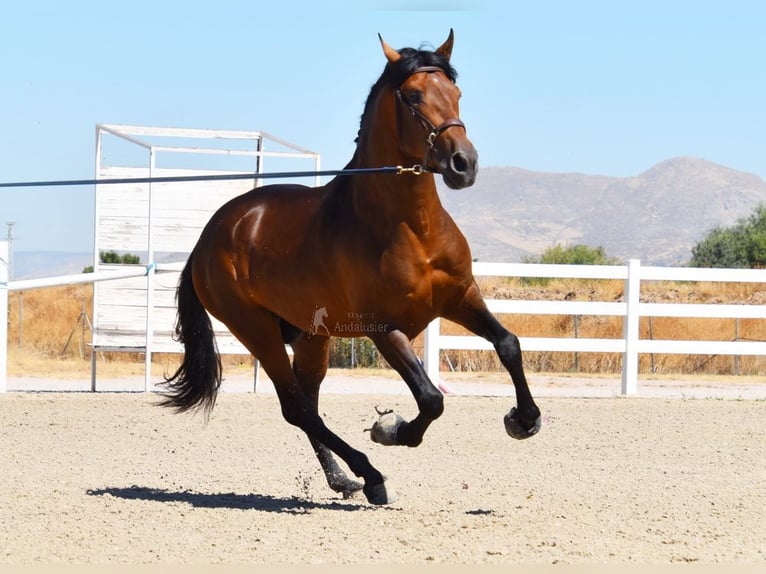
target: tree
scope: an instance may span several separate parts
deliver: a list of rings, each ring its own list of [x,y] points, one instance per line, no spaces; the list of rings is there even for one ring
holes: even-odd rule
[[[577,244],[564,247],[560,243],[548,248],[538,257],[527,257],[523,258],[523,262],[530,263],[588,265],[618,265],[622,263],[617,258],[609,257],[602,246],[595,247],[591,247],[584,244]]]
[[[532,256],[523,258],[521,262],[528,263],[557,264],[572,265],[619,265],[623,263],[617,258],[607,256],[603,247],[590,247],[584,244],[577,244],[564,247],[558,243],[554,246],[548,247],[540,256],[536,257]],[[536,278],[529,277],[521,279],[523,283],[546,286],[551,280],[547,278]]]
[[[766,230],[762,230],[755,230],[751,233],[748,248],[750,267],[757,268],[762,268],[766,267]]]
[[[100,252],[100,259],[101,263],[110,264],[140,264],[140,257],[129,253],[126,253],[121,255],[112,250],[110,251]]]
[[[693,267],[724,268],[761,268],[766,267],[766,205],[762,204],[748,217],[739,219],[732,227],[717,227],[713,229],[699,242],[692,249],[692,258],[690,264]]]
[[[717,227],[710,231],[707,236],[693,247],[691,265],[692,267],[723,268],[730,268],[749,267],[748,262],[746,234],[739,226],[727,228]]]
[[[100,262],[106,264],[140,264],[140,257],[129,253],[127,253],[120,255],[115,251],[112,250],[104,252],[105,251],[100,252],[99,257]],[[95,270],[91,264],[83,269],[83,273],[91,273]]]

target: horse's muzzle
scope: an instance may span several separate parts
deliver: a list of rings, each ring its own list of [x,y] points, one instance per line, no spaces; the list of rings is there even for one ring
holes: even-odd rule
[[[478,171],[478,153],[472,148],[464,151],[462,149],[451,154],[441,172],[444,181],[447,186],[452,189],[461,189],[473,185]]]

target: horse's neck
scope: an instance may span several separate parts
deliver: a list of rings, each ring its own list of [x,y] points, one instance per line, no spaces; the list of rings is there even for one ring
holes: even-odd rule
[[[363,179],[353,182],[353,204],[355,216],[364,223],[367,228],[376,232],[383,237],[389,236],[392,231],[403,224],[407,226],[417,235],[427,235],[431,229],[435,218],[441,215],[442,207],[437,193],[433,175],[429,174],[415,175],[407,173],[399,175],[386,174]]]
[[[380,229],[385,235],[385,229],[397,227],[402,223],[408,224],[415,230],[423,226],[423,220],[441,213],[442,208],[436,188],[433,174],[427,173],[416,175],[411,173],[393,174],[388,173],[349,178],[346,182],[351,190],[350,196],[355,216],[372,229]],[[366,156],[363,149],[358,149],[347,168],[362,168],[403,165],[409,167],[416,162],[393,155],[389,158],[380,158],[378,153],[375,159]]]

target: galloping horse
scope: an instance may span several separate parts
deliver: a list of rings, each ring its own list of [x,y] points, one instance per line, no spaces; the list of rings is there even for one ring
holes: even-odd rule
[[[517,440],[538,432],[541,418],[526,381],[518,338],[503,327],[486,308],[472,273],[472,259],[466,239],[440,203],[432,173],[439,173],[449,188],[462,189],[475,183],[478,156],[458,115],[459,90],[450,60],[454,37],[451,29],[448,39],[435,51],[407,48],[397,51],[379,38],[388,64],[371,90],[364,109],[355,153],[346,169],[421,164],[425,173],[372,173],[337,177],[321,188],[278,184],[255,189],[223,204],[206,225],[181,274],[178,286],[176,336],[184,345],[183,363],[165,382],[167,393],[161,403],[183,411],[195,408],[213,409],[221,380],[221,365],[207,311],[225,324],[259,361],[274,384],[285,420],[306,432],[331,488],[347,497],[362,489],[370,504],[387,504],[397,499],[381,473],[360,453],[326,427],[318,412],[319,388],[328,368],[330,336],[368,336],[409,387],[418,405],[418,415],[410,422],[391,412],[382,413],[371,429],[371,439],[382,444],[418,446],[428,426],[443,413],[443,395],[431,382],[410,343],[435,317],[445,317],[492,342],[515,387],[517,406],[504,416],[506,432]],[[349,478],[334,459],[334,452],[364,484]],[[293,346],[292,365],[284,345]]]

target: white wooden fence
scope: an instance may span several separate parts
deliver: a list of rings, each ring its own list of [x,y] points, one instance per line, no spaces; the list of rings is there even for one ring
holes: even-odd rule
[[[625,301],[619,302],[488,300],[488,306],[493,313],[613,316],[623,317],[623,337],[619,339],[521,337],[523,351],[597,352],[622,353],[622,394],[635,395],[638,385],[638,359],[640,354],[653,353],[717,355],[766,355],[766,342],[740,341],[649,340],[639,338],[639,322],[641,317],[692,317],[766,319],[766,309],[759,305],[644,303],[639,300],[640,281],[652,280],[667,281],[703,281],[741,283],[763,283],[766,290],[766,270],[732,269],[702,269],[641,266],[639,261],[631,260],[626,266],[553,265],[492,263],[474,263],[474,275],[479,276],[570,278],[587,279],[616,279],[625,281]],[[7,389],[7,350],[8,292],[39,287],[140,277],[152,271],[163,272],[162,266],[137,266],[125,270],[8,282],[8,243],[0,240],[0,393]],[[491,345],[485,340],[472,336],[449,336],[440,334],[440,320],[434,320],[425,332],[424,364],[429,375],[436,380],[439,370],[439,354],[441,350],[458,349],[492,350]]]
[[[766,270],[736,269],[711,269],[664,267],[642,267],[639,260],[631,260],[624,266],[557,265],[475,262],[473,268],[474,276],[531,277],[592,279],[616,279],[625,281],[624,302],[537,301],[519,300],[487,300],[488,308],[495,314],[569,315],[616,316],[623,317],[623,337],[619,339],[520,337],[522,351],[598,352],[623,354],[621,387],[623,395],[637,394],[639,354],[647,353],[722,355],[766,355],[766,342],[736,341],[650,340],[639,338],[640,317],[695,317],[766,319],[766,307],[754,305],[642,303],[639,299],[641,281],[651,280],[668,281],[702,281],[744,283],[763,283],[766,289]],[[494,349],[489,342],[474,336],[449,336],[440,334],[440,322],[437,318],[426,330],[424,345],[424,361],[426,370],[431,378],[438,376],[441,350],[454,349],[485,350]]]

